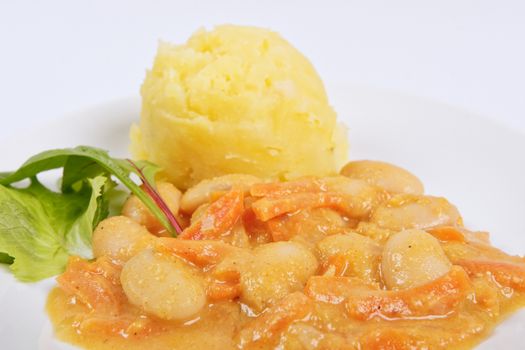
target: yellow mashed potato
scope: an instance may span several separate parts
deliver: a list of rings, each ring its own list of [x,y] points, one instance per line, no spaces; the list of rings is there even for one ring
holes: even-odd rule
[[[143,100],[140,124],[131,127],[132,151],[135,158],[150,160],[162,166],[168,179],[184,190],[203,179],[230,173],[245,173],[265,177],[288,179],[306,175],[328,175],[336,172],[346,159],[348,149],[346,131],[337,121],[335,112],[329,104],[323,83],[308,59],[276,33],[261,28],[224,25],[210,31],[198,30],[183,46],[161,43],[152,69],[148,72],[141,91]]]

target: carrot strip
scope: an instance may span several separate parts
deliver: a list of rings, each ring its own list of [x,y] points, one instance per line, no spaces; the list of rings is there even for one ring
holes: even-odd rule
[[[284,216],[279,216],[281,217],[276,217],[271,219],[266,222],[268,231],[271,235],[274,242],[281,241],[289,241],[294,234],[287,226],[288,217]]]
[[[182,232],[179,237],[183,239],[201,240],[204,239],[216,239],[225,234],[232,228],[242,214],[244,209],[244,191],[234,188],[225,194],[209,206],[198,220]]]
[[[328,207],[338,211],[345,215],[354,218],[362,218],[367,216],[371,210],[371,204],[367,201],[362,201],[362,198],[358,198],[346,195],[320,192],[321,193],[298,193],[292,194],[286,197],[272,198],[266,197],[258,200],[252,204],[252,208],[257,218],[262,221],[267,221],[275,217],[285,214],[308,208]]]
[[[375,314],[389,318],[404,317],[415,317],[439,315],[446,315],[454,311],[457,306],[466,296],[472,287],[470,280],[464,270],[460,267],[454,266],[449,273],[427,284],[407,290],[397,291],[382,291],[367,295],[354,297],[349,299],[346,305],[347,311],[350,315],[360,319],[368,319],[374,316]]]
[[[249,207],[246,208],[242,216],[242,221],[245,229],[250,239],[254,240],[258,242],[266,242],[270,241],[270,235],[268,231],[267,223],[262,221],[257,218],[252,208],[250,203]]]
[[[220,281],[214,281],[209,284],[206,290],[206,293],[209,299],[213,301],[224,300],[232,300],[238,297],[241,293],[241,288],[239,283],[226,282]]]
[[[271,307],[265,312],[250,322],[240,331],[238,340],[239,348],[243,349],[250,346],[266,344],[276,340],[277,336],[285,330],[292,323],[297,320],[305,318],[312,310],[313,305],[310,299],[300,292],[296,292],[286,296],[277,304]]]
[[[337,253],[339,254],[332,255],[328,258],[326,262],[322,266],[323,274],[331,273],[335,276],[339,276],[340,277],[345,275],[351,268],[351,260],[348,255],[341,253]]]
[[[119,313],[122,302],[125,298],[118,279],[119,273],[119,268],[108,261],[103,257],[94,262],[89,262],[78,257],[70,257],[66,270],[64,273],[57,277],[58,284],[66,293],[77,296],[78,300],[93,309],[114,315]]]
[[[198,241],[190,240],[183,240],[176,238],[161,237],[156,240],[155,250],[159,252],[176,255],[200,267],[208,267],[216,264],[223,260],[225,256],[240,250],[240,249],[220,241],[210,240],[202,240]]]
[[[261,183],[253,185],[250,190],[250,194],[255,197],[285,197],[292,194],[303,193],[334,192],[349,195],[358,195],[364,191],[372,189],[378,190],[364,181],[341,176],[332,176],[319,178],[313,177],[308,177],[293,181],[268,183]]]
[[[464,270],[458,266],[453,266],[449,273],[431,282],[421,286],[405,290],[393,291],[386,291],[375,289],[354,278],[342,277],[315,276],[310,278],[305,289],[305,293],[315,300],[328,303],[337,304],[344,303],[348,315],[356,319],[365,320],[378,316],[386,318],[401,318],[440,315],[445,315],[453,311],[460,302],[472,288],[470,280]]]
[[[444,241],[455,241],[463,243],[466,242],[465,236],[458,228],[451,226],[442,226],[440,227],[435,227],[427,230],[427,232],[431,234],[439,240]]]
[[[470,260],[466,259],[461,259],[454,263],[461,266],[471,275],[480,276],[478,275],[490,274],[501,285],[509,287],[521,292],[525,291],[525,264],[514,263],[510,262],[475,259]]]

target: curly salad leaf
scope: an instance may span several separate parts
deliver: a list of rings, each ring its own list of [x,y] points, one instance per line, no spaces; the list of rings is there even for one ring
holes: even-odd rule
[[[0,173],[0,263],[8,264],[16,277],[23,281],[35,281],[61,273],[65,267],[69,255],[76,255],[91,259],[91,237],[93,230],[99,222],[108,216],[116,185],[112,177],[118,180],[140,199],[167,229],[175,236],[178,230],[171,217],[158,204],[154,178],[160,168],[148,162],[132,162],[127,160],[111,158],[106,151],[94,147],[81,146],[74,148],[60,149],[43,152],[30,158],[17,171],[10,173]],[[61,188],[61,192],[54,192],[42,185],[37,178],[38,173],[63,167]],[[12,185],[24,179],[30,179],[30,185],[25,188],[17,188]],[[146,186],[147,192],[132,180],[131,174],[136,174]]]
[[[90,186],[84,186],[80,191],[66,194],[52,192],[33,178],[29,187],[22,189],[11,188],[0,186],[0,250],[14,259],[10,267],[17,278],[23,281],[33,281],[49,277],[62,272],[66,264],[68,256],[73,254],[87,258],[91,258],[91,233],[94,227],[98,223],[95,219],[98,209],[97,201],[101,196],[107,178],[100,176],[88,181]]]

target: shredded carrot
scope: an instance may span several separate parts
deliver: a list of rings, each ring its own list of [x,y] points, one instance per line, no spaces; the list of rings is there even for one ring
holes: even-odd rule
[[[377,188],[361,180],[353,179],[343,176],[333,176],[329,177],[306,177],[294,181],[266,183],[259,183],[252,186],[250,190],[250,194],[255,197],[273,197],[271,198],[284,197],[298,193],[308,193],[331,192],[349,195],[359,195],[361,192],[373,189],[378,192]]]
[[[206,290],[206,293],[209,299],[213,301],[226,300],[232,300],[236,298],[240,295],[241,291],[240,285],[238,282],[236,283],[220,281],[214,281],[209,284]]]
[[[182,239],[191,239],[195,240],[210,239],[216,239],[228,232],[242,215],[244,208],[244,194],[242,190],[234,188],[210,205],[199,219],[178,236]]]
[[[267,223],[262,221],[258,219],[253,210],[250,203],[249,207],[247,207],[242,215],[242,221],[244,225],[246,232],[250,238],[255,240],[262,239],[265,241],[269,241],[269,237]]]
[[[242,348],[251,345],[259,345],[266,344],[276,339],[278,335],[282,332],[294,321],[305,318],[312,310],[312,301],[299,291],[286,296],[277,304],[271,307],[265,312],[250,322],[243,328],[239,334],[239,343]]]
[[[64,273],[57,277],[58,284],[66,293],[74,295],[83,303],[93,309],[115,315],[119,313],[122,303],[125,299],[118,276],[119,276],[120,268],[109,261],[109,258],[103,257],[94,262],[90,262],[78,257],[70,257],[66,270]]]
[[[438,315],[445,315],[455,310],[455,308],[471,289],[472,285],[465,271],[460,266],[453,266],[449,273],[431,282],[421,286],[409,289],[397,291],[385,291],[372,288],[353,278],[343,277],[313,276],[308,282],[305,290],[307,295],[318,301],[335,304],[344,303],[348,315],[357,319],[365,320],[378,316],[389,318],[396,318]]]
[[[349,256],[342,253],[332,255],[328,258],[326,262],[322,267],[323,274],[333,273],[333,276],[344,276],[349,271],[351,264],[350,262],[351,260]]]
[[[442,226],[440,227],[435,227],[427,230],[427,232],[431,234],[439,240],[444,241],[455,241],[463,243],[466,241],[465,236],[457,227],[449,226]]]
[[[287,223],[288,217],[285,215],[268,220],[267,223],[266,221],[268,230],[270,233],[274,242],[281,241],[285,241],[289,240],[293,236],[293,232],[287,228]]]
[[[185,240],[177,238],[168,238],[164,237],[158,239],[156,242],[155,249],[160,252],[176,255],[200,267],[207,267],[219,263],[227,255],[238,250],[238,248],[220,241],[210,240],[201,240],[197,241],[191,240]]]
[[[291,213],[308,208],[328,207],[338,211],[345,215],[354,218],[360,218],[365,217],[369,214],[371,209],[368,203],[350,196],[333,193],[318,192],[320,193],[298,193],[292,194],[286,197],[272,198],[268,197],[262,198],[252,204],[253,211],[259,220],[267,221],[273,218],[287,213]]]
[[[455,263],[461,266],[471,275],[481,275],[488,274],[492,275],[497,282],[501,285],[513,288],[518,291],[525,291],[525,264],[514,263],[510,262],[485,260],[481,259],[461,259]]]

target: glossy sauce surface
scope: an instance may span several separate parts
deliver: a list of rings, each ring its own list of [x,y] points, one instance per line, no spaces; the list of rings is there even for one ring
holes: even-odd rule
[[[487,233],[470,231],[464,228],[458,210],[444,198],[425,196],[419,180],[401,168],[390,168],[387,163],[369,161],[344,167],[343,176],[301,179],[285,183],[264,181],[246,177],[207,180],[206,184],[192,188],[189,198],[166,195],[166,199],[191,203],[175,213],[187,224],[179,238],[162,237],[162,231],[148,232],[143,226],[155,227],[148,215],[110,218],[100,224],[94,234],[96,260],[90,261],[72,257],[65,273],[58,278],[59,286],[50,293],[47,308],[58,338],[88,349],[446,349],[468,349],[483,340],[510,313],[525,304],[525,258],[508,255],[489,245]],[[126,207],[129,213],[142,212],[137,201],[132,198]],[[179,208],[178,203],[169,203],[171,208]]]

